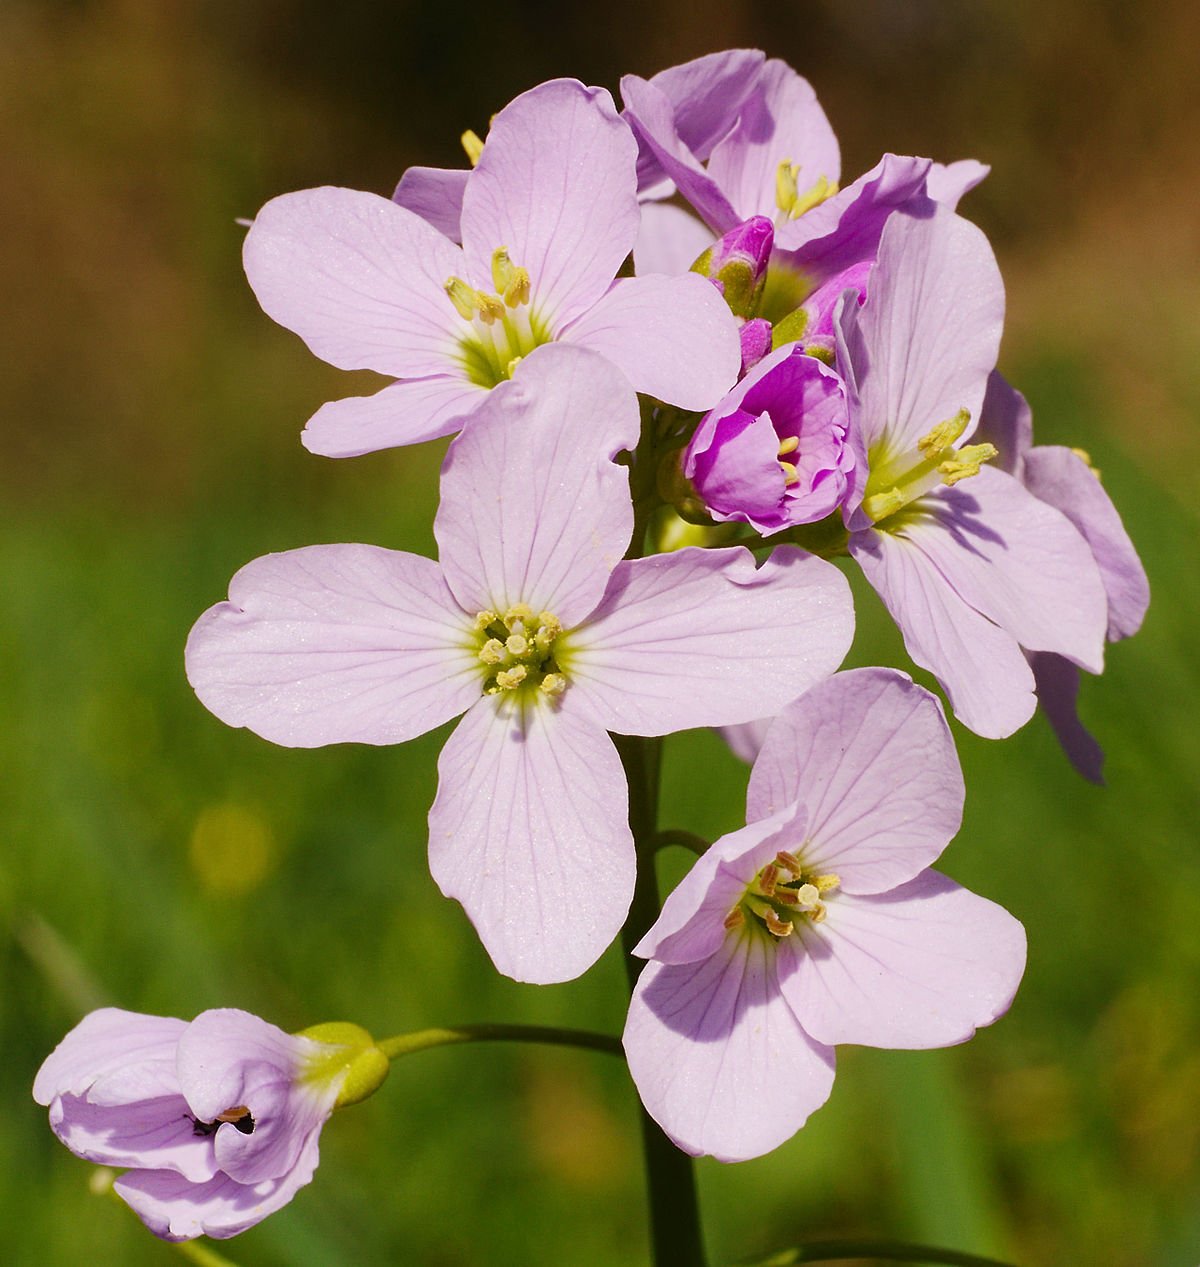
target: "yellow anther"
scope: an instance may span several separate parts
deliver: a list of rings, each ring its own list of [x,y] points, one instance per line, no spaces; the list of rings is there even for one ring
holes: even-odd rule
[[[478,292],[461,279],[451,276],[444,284],[444,289],[458,313],[465,319],[472,320],[480,306],[481,298]]]
[[[790,935],[794,930],[794,923],[789,920],[781,920],[771,908],[767,908],[764,917],[764,923],[770,933],[780,938]]]
[[[494,285],[497,294],[503,294],[511,283],[515,272],[513,265],[506,246],[500,246],[493,251],[491,262],[491,272]]]
[[[790,160],[784,159],[778,165],[776,175],[776,202],[778,209],[789,215],[792,207],[795,203],[798,196],[797,176],[799,171],[799,165],[793,164]]]
[[[806,212],[834,195],[838,190],[838,182],[830,182],[823,174],[806,192],[797,195],[788,211],[789,219],[796,219]]]
[[[903,495],[898,487],[894,487],[888,491],[871,495],[864,499],[862,505],[865,512],[873,521],[877,522],[900,510],[906,502]]]
[[[522,267],[517,267],[513,271],[511,280],[502,291],[506,303],[510,308],[528,303],[530,296],[530,278],[527,270]]]
[[[483,663],[492,665],[502,663],[505,657],[505,645],[496,639],[492,638],[487,641],[478,653],[478,657]]]
[[[724,928],[728,930],[732,930],[742,926],[745,921],[744,913],[740,905],[733,908],[724,919],[723,924]]]
[[[477,292],[477,301],[479,309],[479,317],[485,324],[490,325],[497,320],[503,318],[505,311],[503,303],[497,296],[488,294],[484,292]]]
[[[961,480],[978,474],[981,464],[986,462],[997,456],[998,450],[988,442],[976,445],[966,446],[956,452],[954,458],[945,460],[938,465],[937,470],[946,485],[952,486]]]
[[[518,657],[527,654],[529,647],[528,639],[522,634],[518,633],[514,633],[509,636],[504,644],[510,654]]]
[[[954,416],[939,423],[927,434],[918,440],[918,447],[924,455],[929,456],[949,446],[961,436],[970,420],[970,412],[963,407]]]
[[[484,143],[473,130],[468,129],[461,134],[460,142],[469,160],[472,167],[476,166],[483,151]]]
[[[540,688],[546,695],[555,696],[562,694],[566,687],[566,679],[563,675],[555,673],[547,673],[540,684]]]
[[[813,910],[808,913],[810,920],[814,923],[823,923],[827,917],[827,907],[822,903],[818,903]]]
[[[822,896],[840,887],[840,877],[834,873],[827,874],[813,877],[812,883],[814,884]]]
[[[790,436],[780,441],[778,448],[777,455],[781,458],[795,451],[799,448],[800,441],[798,436]]]
[[[1098,481],[1101,479],[1101,471],[1092,464],[1092,460],[1089,453],[1084,449],[1076,447],[1072,447],[1071,452],[1081,459]]]
[[[504,614],[504,622],[511,628],[516,621],[527,622],[531,621],[534,613],[529,605],[524,603],[518,603],[509,607]]]
[[[780,461],[779,464],[783,472],[785,479],[785,485],[790,487],[800,482],[800,478],[796,466],[790,462]]]
[[[506,690],[516,689],[526,678],[528,672],[527,667],[521,663],[496,674],[496,679],[497,686]]]
[[[772,863],[766,865],[762,870],[759,876],[759,888],[764,895],[769,897],[774,895],[778,876],[778,867]]]
[[[489,610],[485,610],[477,613],[474,624],[477,631],[482,632],[490,625],[499,619],[498,614]]]
[[[562,625],[560,621],[554,613],[548,610],[544,610],[538,613],[538,621],[542,629],[546,631],[550,637],[554,637],[562,632]]]

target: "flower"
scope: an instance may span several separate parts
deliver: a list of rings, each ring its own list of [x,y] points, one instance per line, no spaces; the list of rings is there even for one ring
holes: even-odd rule
[[[936,698],[894,670],[867,669],[834,675],[788,706],[772,726],[752,772],[747,801],[748,826],[716,841],[666,900],[658,920],[634,951],[650,960],[635,987],[623,1039],[631,1073],[648,1112],[683,1150],[732,1162],[765,1154],[791,1136],[831,1093],[835,1044],[846,1043],[892,1048],[928,1048],[963,1042],[1008,1009],[1026,962],[1024,930],[1008,912],[929,869],[960,825],[964,791],[953,744]]]
[[[637,234],[636,143],[605,91],[558,79],[523,94],[497,114],[474,170],[464,176],[460,247],[414,211],[371,193],[325,187],[281,196],[264,205],[246,236],[244,259],[248,279],[266,313],[301,336],[315,354],[343,369],[374,369],[401,380],[370,397],[353,397],[326,404],[309,422],[303,440],[311,451],[338,458],[429,439],[457,431],[523,358],[556,340],[588,347],[611,359],[639,390],[686,409],[707,409],[735,381],[740,361],[736,323],[711,287],[695,276],[614,279]]]
[[[1025,399],[995,371],[989,379],[976,438],[989,441],[998,449],[997,465],[1019,480],[1035,497],[1063,513],[1086,541],[1104,586],[1108,612],[1106,638],[1110,643],[1133,635],[1140,627],[1150,599],[1147,575],[1117,513],[1085,451],[1058,446],[1032,446],[1032,417]],[[1079,720],[1075,707],[1079,684],[1079,667],[1059,654],[1041,651],[1027,653],[1036,684],[1038,701],[1065,752],[1080,775],[1102,785],[1104,752]]]
[[[499,970],[518,979],[543,982],[573,978],[592,964],[622,924],[632,895],[634,860],[624,772],[607,731],[636,736],[754,719],[836,669],[849,645],[854,619],[848,587],[837,569],[796,549],[778,551],[758,569],[745,549],[699,550],[621,561],[634,527],[627,468],[611,460],[639,438],[639,414],[634,390],[609,362],[581,349],[555,345],[519,367],[509,388],[490,396],[447,453],[435,525],[441,562],[363,545],[318,546],[267,556],[248,565],[231,581],[230,598],[202,615],[188,640],[187,673],[200,699],[217,717],[287,746],[402,742],[466,712],[440,755],[438,793],[430,814],[430,864],[442,892],[461,900]]]
[[[237,1008],[204,1011],[191,1022],[109,1008],[91,1012],[63,1040],[38,1070],[33,1089],[34,1100],[49,1107],[50,1127],[77,1156],[102,1165],[129,1168],[113,1186],[154,1234],[168,1241],[235,1236],[282,1207],[311,1179],[317,1165],[319,1132],[353,1081],[357,1099],[375,1088],[387,1071],[387,1060],[356,1026],[316,1027],[311,1036],[290,1034]]]
[[[832,513],[853,492],[859,463],[848,435],[847,406],[842,378],[796,344],[784,346],[764,359],[703,419],[683,453],[683,470],[711,517],[719,521],[742,520],[764,535],[795,525],[815,522]]]
[[[1035,710],[1034,678],[1022,650],[1054,653],[1092,672],[1101,671],[1108,600],[1091,549],[1067,517],[1026,490],[1016,478],[987,464],[997,453],[990,443],[967,444],[980,413],[989,376],[995,366],[1004,311],[1003,287],[991,248],[978,228],[940,206],[926,219],[895,215],[884,230],[863,305],[844,304],[837,318],[839,370],[849,386],[850,423],[867,463],[859,506],[852,497],[842,511],[850,533],[848,548],[902,631],[909,656],[939,679],[962,723],[984,737],[1003,738],[1025,723]]]

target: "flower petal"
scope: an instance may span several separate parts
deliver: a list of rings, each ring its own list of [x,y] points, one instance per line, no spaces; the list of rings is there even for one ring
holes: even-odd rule
[[[511,383],[493,390],[473,417],[471,427],[453,442],[443,467],[440,504],[434,527],[447,582],[467,611],[503,610],[522,601],[537,611],[549,608],[567,628],[589,613],[599,601],[612,570],[628,545],[634,522],[626,469],[613,463],[614,454],[636,445],[640,424],[637,400],[628,380],[603,358],[580,348],[551,343],[522,360]]]
[[[639,275],[657,274],[675,276],[688,272],[701,254],[713,244],[713,232],[690,211],[667,203],[644,203],[642,208],[639,232],[634,248],[635,273]]]
[[[911,879],[938,857],[960,827],[965,790],[953,742],[937,699],[897,670],[871,668],[838,673],[815,686],[783,710],[769,730],[751,775],[747,796],[747,818],[753,822],[798,801],[808,810],[804,862],[817,872],[838,874],[844,892],[878,893]]]
[[[229,725],[244,726],[275,743],[291,747],[314,747],[336,742],[398,743],[425,732],[465,710],[480,695],[480,678],[468,647],[472,619],[456,605],[436,563],[421,557],[365,545],[313,546],[266,556],[243,567],[230,582],[230,600],[210,608],[194,625],[186,650],[188,678],[202,703]]]
[[[702,161],[708,158],[713,148],[732,127],[749,94],[754,90],[764,64],[764,55],[759,49],[732,49],[705,55],[657,73],[649,81],[667,97],[673,107],[675,125],[681,141]]]
[[[586,624],[571,634],[565,708],[584,712],[603,728],[625,734],[657,735],[691,727],[737,723],[760,718],[834,671],[848,650],[853,634],[853,608],[846,580],[833,565],[790,547],[779,547],[757,570],[748,551],[738,547],[716,550],[692,548],[618,564],[603,601]]]
[[[792,937],[780,942],[779,986],[795,1014],[817,1041],[830,1044],[852,1043],[887,1048],[924,1049],[963,1042],[1007,1011],[1024,972],[1027,939],[1020,923],[1000,906],[974,894],[936,872],[928,871],[893,891],[870,896],[838,894],[829,900],[825,921],[803,925],[801,946]]]
[[[915,663],[933,672],[949,696],[956,717],[976,733],[989,738],[1004,738],[1026,723],[1036,709],[1032,673],[1014,638],[970,607],[923,552],[903,534],[871,529],[850,534],[849,551],[884,602],[903,635],[906,650]]]
[[[463,200],[462,239],[473,284],[491,291],[491,258],[497,247],[506,246],[514,264],[529,271],[533,311],[555,330],[587,310],[607,289],[637,237],[636,142],[604,89],[586,87],[574,80],[558,79],[524,92],[494,117],[478,164],[470,175]]]
[[[324,404],[308,422],[301,438],[309,452],[330,457],[349,457],[438,438],[457,430],[485,397],[485,390],[460,378],[444,376],[397,382],[368,397],[350,397]]]
[[[539,701],[515,715],[510,704],[492,697],[481,700],[463,719],[444,747],[439,762],[439,789],[429,816],[431,871],[442,892],[460,901],[499,971],[517,980],[544,983],[573,979],[592,965],[620,930],[632,898],[635,862],[632,837],[628,828],[626,778],[612,741],[599,728]]]
[[[298,334],[317,356],[343,369],[372,369],[399,377],[422,377],[445,371],[454,359],[463,324],[443,289],[448,277],[463,272],[462,252],[422,218],[378,195],[342,188],[326,187],[282,195],[264,205],[247,234],[243,255],[247,276],[263,309],[280,324]]]
[[[737,322],[713,284],[697,274],[686,273],[676,277],[649,276],[621,279],[586,313],[561,332],[562,340],[590,349],[606,357],[623,371],[637,391],[685,409],[701,411],[716,403],[737,379],[742,358]]]
[[[1024,396],[1009,384],[998,371],[993,370],[989,377],[978,426],[973,435],[974,441],[991,443],[998,451],[992,465],[1024,482],[1024,462],[1026,454],[1032,446],[1032,417],[1030,408]]]
[[[1036,652],[1027,655],[1035,678],[1038,702],[1066,755],[1077,772],[1094,784],[1104,786],[1103,776],[1104,754],[1099,744],[1079,720],[1076,703],[1080,681],[1078,668],[1065,658],[1052,653]]]
[[[776,183],[779,166],[784,161],[800,166],[796,181],[802,193],[823,178],[832,185],[840,179],[840,152],[837,139],[811,85],[780,59],[767,60],[756,86],[743,105],[736,126],[714,149],[707,169],[742,220],[757,214],[777,217]]]
[[[989,166],[973,159],[964,159],[948,164],[932,163],[926,184],[927,196],[953,209],[963,196],[982,182],[991,171]]]
[[[718,953],[698,963],[683,965],[648,964],[635,987],[623,1038],[630,1071],[648,1113],[680,1148],[692,1155],[711,1155],[722,1161],[744,1160],[765,1154],[787,1140],[830,1095],[834,1073],[833,1051],[809,1038],[779,993],[772,946],[756,935],[728,936]]]
[[[392,196],[392,201],[418,215],[455,243],[461,242],[461,222],[463,198],[470,173],[470,169],[443,169],[424,167],[411,167],[405,171]]]

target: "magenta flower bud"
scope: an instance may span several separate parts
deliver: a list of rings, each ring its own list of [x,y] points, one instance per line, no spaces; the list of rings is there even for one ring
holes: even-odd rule
[[[743,325],[740,332],[742,360],[741,375],[745,375],[771,351],[772,341],[772,324],[764,318],[752,318]]]
[[[237,1009],[209,1010],[191,1022],[107,1008],[90,1013],[68,1034],[40,1068],[33,1087],[34,1099],[49,1107],[50,1127],[71,1152],[97,1164],[127,1168],[113,1188],[154,1234],[167,1241],[236,1236],[286,1204],[311,1179],[318,1162],[318,1138],[364,1050],[376,1051],[364,1031],[342,1025],[336,1042],[286,1033],[265,1021]]]
[[[746,522],[764,535],[824,518],[840,506],[854,488],[861,464],[849,437],[845,387],[838,374],[796,347],[785,347],[769,355],[702,421],[684,453],[683,470],[714,520]]]
[[[703,252],[693,265],[691,270],[711,279],[724,296],[733,314],[743,319],[752,318],[757,310],[774,241],[774,227],[768,217],[757,215],[736,226]]]

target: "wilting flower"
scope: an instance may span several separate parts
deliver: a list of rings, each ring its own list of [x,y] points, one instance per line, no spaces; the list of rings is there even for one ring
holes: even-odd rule
[[[985,737],[1005,737],[1027,721],[1035,707],[1034,678],[1022,650],[1054,653],[1092,672],[1101,671],[1108,602],[1091,549],[1066,516],[1028,492],[1016,478],[987,464],[997,453],[990,443],[969,444],[998,352],[1004,308],[1003,287],[991,248],[978,228],[940,207],[926,219],[893,216],[883,234],[864,304],[841,307],[837,366],[850,387],[850,424],[868,459],[860,506],[846,503],[849,549],[897,622],[912,660],[937,675],[963,724]]]
[[[868,669],[836,674],[787,707],[769,732],[750,779],[746,828],[716,840],[670,896],[635,952],[649,959],[634,992],[623,1039],[631,1072],[647,1110],[681,1149],[730,1161],[760,1156],[790,1137],[829,1096],[834,1074],[834,1046],[843,1042],[889,1048],[930,1048],[963,1042],[1008,1009],[1026,961],[1024,930],[1008,912],[929,869],[960,825],[964,788],[953,745],[937,700],[897,671]]]
[[[636,143],[605,91],[558,79],[525,93],[498,113],[473,171],[464,177],[460,247],[414,211],[375,194],[325,187],[277,197],[262,208],[247,236],[244,255],[248,278],[267,314],[302,337],[317,355],[342,369],[373,369],[401,380],[372,396],[327,403],[310,421],[303,440],[312,451],[346,457],[455,432],[523,359],[554,340],[597,350],[623,370],[636,389],[689,410],[710,407],[736,379],[740,358],[735,322],[712,288],[696,276],[614,279],[637,234]]]
[[[169,1241],[237,1235],[283,1206],[311,1179],[319,1160],[318,1136],[352,1081],[370,1083],[356,1088],[355,1100],[376,1087],[387,1071],[387,1060],[356,1026],[318,1027],[313,1036],[291,1035],[246,1012],[230,1008],[203,1012],[191,1022],[107,1008],[89,1014],[68,1034],[40,1068],[33,1087],[34,1099],[48,1107],[52,1130],[73,1153],[95,1163],[128,1169],[113,1186],[153,1233]],[[333,1042],[317,1036],[328,1029]]]
[[[745,549],[699,550],[621,561],[634,525],[626,468],[611,459],[637,442],[640,416],[634,391],[608,361],[561,345],[522,365],[506,392],[493,394],[448,452],[435,527],[441,562],[363,545],[318,546],[267,556],[244,567],[231,582],[230,599],[202,615],[188,640],[188,674],[201,700],[221,719],[288,746],[402,742],[466,712],[441,754],[439,790],[430,815],[430,863],[442,891],[461,900],[501,972],[542,983],[574,977],[591,965],[619,930],[632,896],[634,865],[624,772],[607,731],[639,736],[755,718],[834,670],[849,646],[854,621],[848,586],[834,567],[794,549],[778,551],[758,569]]]
[[[999,451],[994,463],[1018,479],[1033,496],[1062,512],[1086,540],[1103,583],[1108,607],[1106,637],[1111,643],[1133,635],[1140,627],[1150,599],[1146,574],[1118,514],[1085,452],[1060,446],[1032,446],[1032,416],[1025,399],[996,372],[990,376],[976,439],[990,441]],[[1063,656],[1044,651],[1028,653],[1036,684],[1038,701],[1069,759],[1084,777],[1102,784],[1103,750],[1079,720],[1076,709],[1080,669]]]

